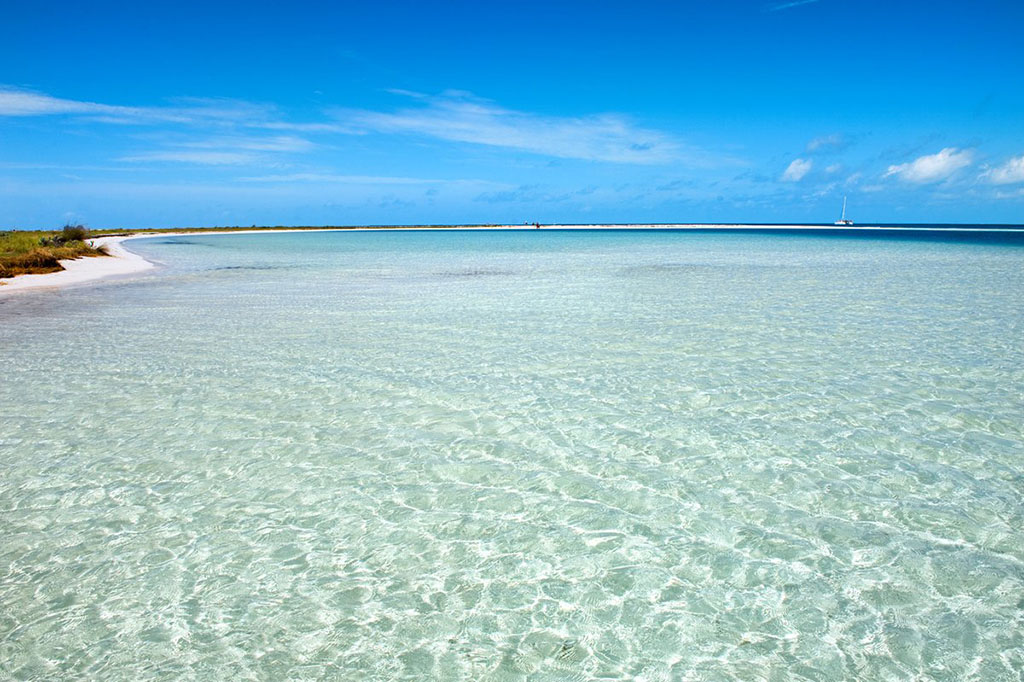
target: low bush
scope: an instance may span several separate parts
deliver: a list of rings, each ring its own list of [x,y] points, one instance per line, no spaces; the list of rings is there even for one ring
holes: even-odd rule
[[[47,232],[33,231],[0,231],[0,279],[12,277],[22,274],[38,274],[63,270],[59,260],[84,257],[109,255],[105,251],[92,247],[85,241],[90,235],[84,226],[68,224],[60,231]]]
[[[88,231],[82,224],[76,225],[66,224],[63,228],[59,238],[64,243],[75,241],[84,241],[88,236]]]
[[[88,237],[88,230],[82,225],[76,225],[66,224],[59,233],[49,236],[40,238],[39,242],[40,246],[60,246],[69,244],[73,242],[84,242]]]

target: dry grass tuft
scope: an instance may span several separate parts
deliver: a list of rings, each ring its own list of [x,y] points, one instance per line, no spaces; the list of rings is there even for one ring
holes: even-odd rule
[[[88,230],[79,225],[67,225],[60,231],[12,231],[0,232],[0,279],[12,277],[22,274],[39,274],[64,270],[58,260],[108,255],[104,250],[92,247],[85,241],[89,236]]]

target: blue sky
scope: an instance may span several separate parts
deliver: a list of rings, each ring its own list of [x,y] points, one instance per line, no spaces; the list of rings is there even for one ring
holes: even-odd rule
[[[0,228],[51,228],[70,220],[98,227],[201,225],[511,222],[828,222],[837,218],[844,194],[857,222],[1024,222],[1024,3],[843,0],[663,2],[196,2],[7,2],[0,5]]]

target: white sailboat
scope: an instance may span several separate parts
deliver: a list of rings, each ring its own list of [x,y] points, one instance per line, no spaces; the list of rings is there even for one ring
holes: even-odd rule
[[[835,225],[844,226],[851,226],[854,224],[852,220],[846,218],[846,210],[847,198],[848,197],[844,196],[841,218],[835,222]]]

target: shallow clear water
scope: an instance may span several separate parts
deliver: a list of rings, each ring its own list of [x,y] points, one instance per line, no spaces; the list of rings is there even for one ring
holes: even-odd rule
[[[22,679],[195,679],[742,680],[1020,679],[1024,659],[1024,245],[743,234],[529,232],[324,233],[156,238],[127,244],[165,267],[136,280],[0,299],[0,676]]]

